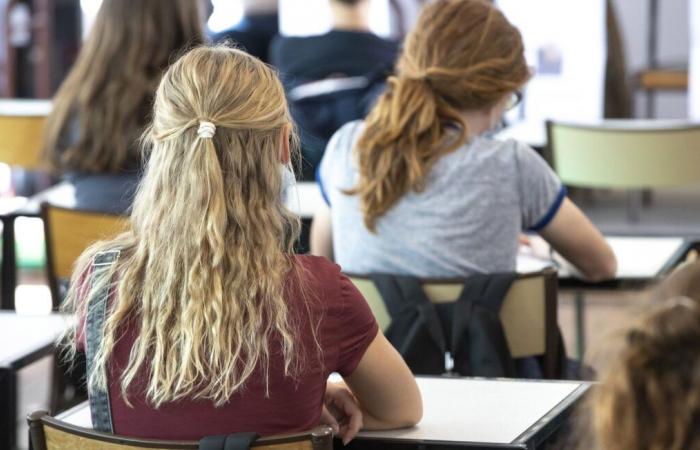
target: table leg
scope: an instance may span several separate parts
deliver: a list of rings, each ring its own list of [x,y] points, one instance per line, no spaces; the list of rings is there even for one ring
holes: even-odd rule
[[[0,298],[0,309],[7,310],[15,310],[16,265],[15,238],[15,217],[7,217],[3,219],[2,242],[2,256]]]
[[[0,448],[7,449],[12,449],[16,447],[17,405],[17,393],[16,372],[10,367],[5,369],[0,369]]]
[[[576,290],[574,294],[575,324],[577,356],[581,361],[585,353],[585,341],[586,337],[585,328],[585,293],[581,290]]]

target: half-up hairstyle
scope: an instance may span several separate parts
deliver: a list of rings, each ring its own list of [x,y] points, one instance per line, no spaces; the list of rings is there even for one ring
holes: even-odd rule
[[[406,38],[395,76],[389,78],[387,89],[365,121],[365,128],[357,143],[356,154],[360,178],[357,186],[348,193],[359,195],[366,227],[374,232],[377,219],[383,215],[408,191],[420,192],[433,165],[440,157],[457,149],[469,139],[468,125],[462,116],[465,111],[490,108],[502,101],[506,95],[522,86],[529,78],[521,35],[493,5],[483,0],[437,0],[424,8],[414,29]]]
[[[92,173],[115,173],[121,171],[139,169],[141,162],[138,139],[147,125],[155,91],[164,71],[173,60],[190,48],[203,43],[203,23],[200,0],[103,0],[95,22],[73,67],[54,98],[52,111],[47,121],[45,136],[44,159],[51,170],[61,173],[72,171]]]
[[[700,448],[700,308],[689,299],[682,298],[663,305],[626,335],[626,344],[620,356],[610,368],[600,384],[593,388],[591,422],[595,443],[586,447],[604,450],[632,449],[637,450],[680,450]]]
[[[279,342],[286,376],[296,376],[305,354],[296,342],[296,321],[285,304],[285,281],[296,270],[291,249],[299,233],[299,219],[285,208],[281,194],[284,182],[280,160],[282,141],[292,125],[282,85],[273,70],[255,58],[239,50],[217,47],[196,49],[183,56],[165,74],[156,94],[153,123],[145,138],[145,148],[152,148],[147,168],[134,203],[130,230],[114,241],[98,244],[82,257],[75,274],[83,272],[97,250],[119,248],[122,252],[115,269],[116,298],[105,326],[104,335],[90,383],[97,388],[106,388],[106,367],[125,323],[136,319],[139,331],[120,381],[124,399],[140,371],[147,370],[146,398],[156,406],[186,397],[224,404],[260,368],[266,378],[272,342]],[[86,304],[80,300],[80,280],[74,276],[66,309],[84,314]]]

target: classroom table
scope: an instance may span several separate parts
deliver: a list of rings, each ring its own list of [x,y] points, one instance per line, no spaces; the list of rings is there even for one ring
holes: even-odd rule
[[[577,355],[582,358],[585,351],[585,290],[596,290],[640,289],[660,279],[681,262],[691,247],[691,243],[684,238],[676,237],[610,236],[605,237],[616,256],[618,265],[616,276],[612,279],[604,282],[592,283],[581,278],[571,266],[556,255],[548,256],[548,246],[540,236],[531,237],[532,249],[522,246],[517,261],[517,271],[523,273],[539,271],[546,267],[557,267],[560,289],[574,291],[574,308]]]
[[[509,124],[495,135],[495,139],[502,140],[513,139],[527,144],[534,149],[541,150],[547,145],[547,134],[545,122],[540,120],[525,120]]]
[[[12,449],[26,433],[17,431],[25,429],[25,417],[30,411],[24,409],[40,409],[49,407],[53,370],[53,358],[55,342],[67,325],[65,316],[58,314],[34,315],[19,315],[13,312],[0,311],[0,449]],[[32,382],[37,378],[47,378],[47,383]]]
[[[0,99],[0,116],[40,117],[48,116],[52,108],[52,104],[51,100],[23,99]]]
[[[573,409],[589,388],[591,384],[578,382],[430,377],[416,377],[423,398],[424,414],[422,421],[415,427],[402,430],[374,432],[361,432],[347,449],[378,448],[388,449],[419,448],[426,449],[438,446],[442,449],[491,448],[538,449],[551,440],[566,422]],[[57,416],[57,418],[74,425],[88,428],[92,427],[88,403],[86,402]]]

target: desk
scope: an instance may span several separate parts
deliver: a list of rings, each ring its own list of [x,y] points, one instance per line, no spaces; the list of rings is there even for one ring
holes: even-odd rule
[[[443,448],[510,448],[537,449],[565,423],[572,409],[589,388],[589,384],[577,382],[509,380],[499,380],[464,378],[417,377],[424,403],[424,417],[419,425],[410,429],[378,432],[362,432],[348,448],[412,448],[422,445],[439,445]],[[61,420],[77,426],[92,427],[89,406],[86,402],[57,416]]]
[[[548,141],[546,127],[544,121],[529,121],[525,120],[510,124],[496,134],[495,139],[502,140],[513,139],[517,141],[525,143],[536,149],[542,149],[546,146]]]
[[[531,239],[534,252],[522,249],[517,260],[517,271],[522,273],[538,271],[546,267],[557,266],[560,288],[574,290],[575,324],[578,357],[582,357],[585,351],[585,290],[602,289],[640,288],[658,279],[666,274],[681,261],[690,248],[690,243],[683,238],[675,237],[644,237],[622,236],[605,236],[616,256],[618,264],[616,277],[612,280],[599,283],[591,283],[579,278],[568,264],[557,264],[551,259],[538,256],[547,253],[548,245],[538,236]]]
[[[48,116],[52,108],[52,104],[51,100],[19,99],[2,99],[0,102],[0,116],[34,117],[43,117]]]
[[[685,239],[678,237],[605,236],[616,256],[618,263],[617,273],[615,279],[607,282],[593,284],[581,279],[569,265],[556,263],[551,259],[537,255],[547,254],[548,246],[540,236],[531,238],[532,247],[536,249],[534,254],[525,249],[520,252],[517,259],[517,272],[524,273],[538,271],[546,267],[557,267],[561,286],[565,287],[610,288],[623,283],[642,283],[652,281],[665,274],[678,263],[688,250],[689,244]]]
[[[55,341],[65,328],[67,323],[64,316],[57,314],[30,316],[23,316],[10,312],[1,311],[0,316],[0,448],[11,449],[27,434],[20,431],[25,429],[25,417],[29,409],[49,408],[52,382],[36,383],[32,380],[45,377],[50,380],[53,374],[53,353]]]

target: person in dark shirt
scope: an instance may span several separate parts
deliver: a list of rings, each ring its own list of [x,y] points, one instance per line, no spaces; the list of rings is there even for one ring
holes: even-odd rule
[[[363,118],[374,100],[383,89],[386,77],[393,69],[399,46],[396,41],[381,38],[369,30],[369,0],[330,0],[333,16],[333,29],[326,34],[307,37],[278,37],[273,41],[269,60],[279,71],[287,92],[293,116],[300,130],[302,155],[299,178],[308,181],[313,180],[318,166],[330,137],[345,123]],[[339,86],[329,87],[322,81],[328,79]]]
[[[307,37],[287,37],[279,36],[274,39],[270,52],[270,61],[279,71],[287,89],[310,82],[332,77],[346,77],[363,76],[381,69],[391,70],[398,53],[398,42],[380,37],[372,33],[369,28],[369,0],[330,0],[333,16],[333,29],[326,34]]]
[[[214,35],[212,39],[215,43],[229,43],[237,46],[265,62],[269,62],[268,55],[271,43],[274,38],[279,32],[278,0],[248,0],[243,2],[244,10],[244,17],[242,21],[233,27]]]

